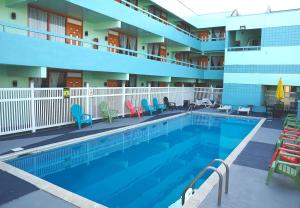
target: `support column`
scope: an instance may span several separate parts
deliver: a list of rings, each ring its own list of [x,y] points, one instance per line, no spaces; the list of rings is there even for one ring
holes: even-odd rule
[[[34,92],[34,83],[32,80],[30,83],[31,100],[31,126],[33,134],[35,131],[36,133],[36,126],[35,111],[35,107]]]
[[[181,102],[183,107],[184,103],[184,83],[182,83],[182,87],[181,94],[182,102]]]
[[[169,100],[170,98],[170,83],[167,83],[167,94]]]
[[[151,82],[148,82],[148,102],[151,103],[150,98],[151,100]]]
[[[125,117],[125,104],[126,100],[125,102],[126,96],[126,81],[123,80],[122,83],[122,117]]]
[[[86,114],[90,114],[90,110],[89,106],[90,106],[89,102],[90,98],[89,100],[90,94],[90,90],[89,83],[86,83],[86,101],[85,112]]]

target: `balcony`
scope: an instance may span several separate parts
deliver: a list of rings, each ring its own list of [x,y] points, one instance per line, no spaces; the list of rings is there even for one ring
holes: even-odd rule
[[[186,62],[179,61],[160,56],[156,56],[142,52],[101,44],[83,39],[74,38],[69,36],[59,35],[48,32],[36,30],[21,26],[0,22],[0,42],[2,49],[0,52],[0,64],[28,66],[38,66],[55,68],[79,70],[100,71],[138,74],[147,75],[164,76],[203,79],[203,70],[199,70],[200,66]],[[31,33],[37,33],[49,37],[46,39],[40,39],[27,36]],[[55,42],[52,37],[59,39],[63,39],[66,41],[60,42]],[[72,42],[77,45],[66,44],[66,42]],[[155,58],[157,60],[150,60],[149,57]]]
[[[168,39],[176,42],[196,49],[200,51],[201,49],[201,43],[198,37],[184,30],[169,22],[162,19],[135,5],[123,0],[119,0],[130,6],[129,7],[118,2],[114,0],[98,0],[99,3],[94,3],[97,1],[85,0],[87,1],[77,0],[65,0],[65,1],[78,6],[94,12],[120,21],[125,23],[136,27],[140,29]]]
[[[135,5],[125,0],[116,0],[116,2],[118,2],[125,6],[143,14],[148,15],[146,16],[150,17],[155,20],[164,24],[170,26],[187,35],[198,40],[201,40],[197,36],[193,34],[188,31],[185,30],[180,27],[179,27],[174,24],[151,13],[146,10]]]
[[[220,51],[224,51],[225,49],[225,38],[209,38],[205,39],[201,39],[201,50],[205,52]]]
[[[246,31],[245,26],[241,26],[241,30],[237,31],[231,31],[229,32],[229,36],[228,38],[229,42],[228,46],[227,51],[257,51],[261,50],[261,29],[255,29],[247,30]]]

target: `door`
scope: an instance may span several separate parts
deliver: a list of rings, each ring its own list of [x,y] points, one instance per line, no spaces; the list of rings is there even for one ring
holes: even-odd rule
[[[82,78],[76,77],[67,77],[66,80],[66,87],[82,87]]]
[[[119,34],[118,32],[113,31],[109,31],[108,36],[108,45],[118,47],[120,47]],[[117,53],[118,51],[117,49],[113,48],[108,48],[108,51],[111,52]]]
[[[108,80],[107,83],[107,87],[120,87],[120,81],[118,80]]]
[[[71,22],[67,21],[66,30],[66,35],[69,36],[80,39],[82,38],[82,34],[83,32],[82,23],[81,25],[77,24],[69,23]],[[75,40],[66,39],[66,43],[74,45],[76,45],[80,46],[82,42]],[[80,21],[76,20],[76,21],[81,23]]]
[[[220,56],[220,66],[224,66],[224,56]]]
[[[203,69],[207,69],[208,63],[208,57],[206,56],[201,56],[200,58],[199,56],[199,61],[198,65],[200,65],[200,68]]]
[[[166,85],[167,87],[166,82],[159,82],[159,87],[166,87]]]
[[[160,48],[160,56],[162,57],[166,57],[167,55],[166,46],[161,45]],[[160,60],[165,62],[166,60],[167,59],[162,59]]]
[[[201,41],[207,42],[208,41],[209,33],[208,31],[200,31],[198,35],[200,36],[198,37],[202,40]]]
[[[178,61],[182,61],[182,54],[180,53],[176,53],[175,56],[176,62],[177,60],[176,64],[180,65],[182,64]]]

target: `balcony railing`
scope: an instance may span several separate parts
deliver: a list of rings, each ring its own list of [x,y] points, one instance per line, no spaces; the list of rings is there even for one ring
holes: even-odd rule
[[[200,38],[198,39],[202,42],[217,41],[224,41],[225,39],[225,37],[221,37],[217,38]]]
[[[125,0],[121,0],[117,2],[119,2],[124,4],[124,6],[129,6],[127,7],[131,8],[136,11],[144,14],[162,23],[163,24],[168,25],[180,31],[189,36],[198,40],[200,40],[200,38],[193,34],[175,25],[170,22],[163,19],[162,18],[155,15],[142,8],[139,7]]]
[[[2,22],[0,20],[0,32],[2,27],[2,32],[13,33],[20,35],[36,34],[40,34],[45,37],[45,41],[55,41],[55,39],[59,39],[61,44],[68,44],[65,42],[74,43],[79,46],[89,48],[93,50],[97,50],[110,53],[120,53],[126,55],[130,55],[134,57],[143,58],[174,64],[181,65],[186,67],[202,69],[199,65],[173,59],[146,53],[144,52],[113,46],[99,43],[84,39],[76,38],[70,36],[55,34],[51,32],[43,31],[38,30],[18,25]],[[55,37],[54,40],[51,40],[51,37]]]
[[[228,49],[226,50],[231,51],[256,51],[261,50],[261,46],[243,46],[239,47],[228,47]]]
[[[199,70],[200,69],[205,70],[224,70],[224,66],[200,66]]]

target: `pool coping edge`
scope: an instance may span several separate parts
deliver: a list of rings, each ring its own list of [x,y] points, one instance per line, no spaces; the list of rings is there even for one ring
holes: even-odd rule
[[[67,190],[59,186],[40,178],[29,173],[4,162],[4,161],[16,158],[16,157],[28,154],[33,154],[65,146],[87,141],[94,139],[98,137],[103,137],[111,134],[118,133],[123,131],[145,126],[174,118],[180,117],[192,113],[226,117],[247,118],[248,120],[250,116],[234,115],[224,114],[220,113],[200,112],[192,111],[194,112],[185,112],[175,115],[167,117],[145,122],[127,126],[107,131],[94,134],[73,139],[41,146],[28,149],[18,152],[14,153],[10,153],[5,155],[0,156],[0,170],[4,171],[25,181],[32,184],[42,190],[69,203],[79,207],[86,208],[102,208],[106,207],[106,206],[88,199],[77,194],[73,192]],[[257,117],[250,117],[252,119],[261,119],[260,121],[242,141],[231,153],[225,160],[230,166],[234,160],[237,156],[251,139],[259,128],[265,120],[265,118]],[[205,197],[201,201],[198,199],[196,200],[198,205],[204,200],[206,196],[217,183],[217,173],[212,174],[188,201],[184,207],[194,200],[191,199],[204,187],[206,192]],[[232,155],[236,150],[242,143],[245,143],[241,150],[237,152],[235,156],[230,163],[228,161]],[[249,135],[257,128],[257,129],[250,138],[248,139]],[[225,170],[221,166],[221,173],[224,174]],[[201,197],[205,195],[202,192]],[[261,123],[261,124],[258,128],[256,127]],[[245,140],[248,138],[247,142]]]
[[[106,206],[88,199],[77,194],[45,180],[9,164],[4,162],[5,161],[16,158],[23,155],[29,154],[33,154],[65,146],[87,141],[94,139],[98,137],[103,137],[112,134],[148,125],[183,116],[192,113],[190,112],[183,112],[183,113],[154,120],[136,124],[107,131],[94,134],[73,139],[65,141],[55,143],[32,148],[21,151],[0,156],[0,170],[1,170],[19,178],[35,186],[44,191],[69,203],[78,207],[85,208],[105,208]]]
[[[214,171],[205,181],[195,192],[186,202],[183,207],[186,208],[198,208],[203,201],[204,201],[207,196],[218,182],[218,174]],[[261,127],[266,120],[266,118],[262,117],[250,117],[253,118],[261,119],[260,120],[256,125],[249,133],[239,144],[229,155],[224,161],[230,167],[238,156]],[[230,117],[249,118],[248,116],[223,114],[219,114],[221,115]],[[224,172],[226,172],[225,168],[222,164],[217,170],[223,175],[227,173]],[[194,113],[209,114],[213,114],[215,115],[219,113],[206,113],[196,112]],[[181,204],[181,200],[180,198],[180,202]]]

